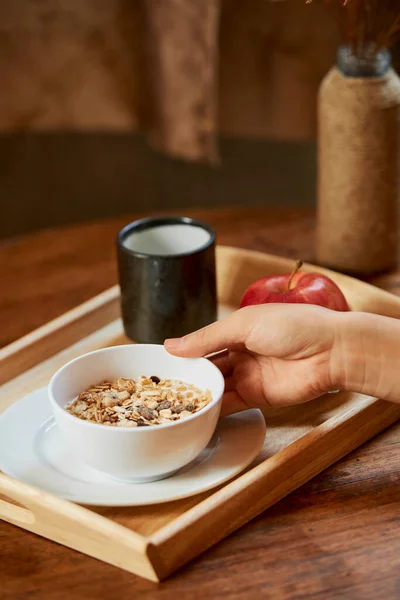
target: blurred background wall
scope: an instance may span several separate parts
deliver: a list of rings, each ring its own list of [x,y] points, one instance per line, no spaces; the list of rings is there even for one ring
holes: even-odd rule
[[[219,40],[218,122],[221,163],[216,167],[168,158],[150,148],[138,126],[139,116],[146,118],[146,97],[143,93],[143,12],[140,0],[2,0],[0,7],[0,235],[4,237],[49,226],[107,217],[125,212],[176,209],[182,212],[188,206],[259,205],[294,203],[312,204],[315,200],[315,163],[316,95],[320,81],[334,61],[338,40],[335,24],[325,7],[317,3],[306,7],[301,0],[273,3],[263,0],[222,0]]]

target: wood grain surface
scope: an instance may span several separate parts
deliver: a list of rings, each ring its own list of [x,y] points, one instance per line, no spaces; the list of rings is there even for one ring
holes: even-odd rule
[[[79,598],[172,598],[178,595],[184,600],[195,598],[301,598],[398,599],[400,595],[400,539],[399,516],[400,484],[400,426],[394,426],[335,465],[206,553],[162,584],[153,584],[52,543],[4,523],[0,523],[0,600],[33,598],[42,600],[74,597]],[[115,283],[114,237],[119,228],[131,219],[131,215],[124,219],[44,232],[4,243],[0,249],[0,277],[2,282],[0,344],[6,344],[80,303]],[[195,215],[216,227],[220,243],[256,249],[313,262],[314,215],[306,210],[244,210],[197,211]],[[398,272],[373,279],[373,283],[400,295],[400,276]]]

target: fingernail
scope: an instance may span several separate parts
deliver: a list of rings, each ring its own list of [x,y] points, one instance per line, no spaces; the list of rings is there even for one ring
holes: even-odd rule
[[[173,338],[165,340],[165,345],[166,347],[171,349],[175,349],[179,348],[182,344],[182,338]]]

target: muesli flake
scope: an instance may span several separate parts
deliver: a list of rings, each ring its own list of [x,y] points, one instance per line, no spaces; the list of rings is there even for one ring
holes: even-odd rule
[[[111,426],[130,427],[157,425],[180,420],[197,412],[203,408],[211,401],[212,397],[209,390],[203,391],[192,385],[179,380],[169,379],[162,380],[156,376],[147,377],[143,376],[137,379],[120,378],[114,382],[104,381],[92,386],[67,405],[66,410],[80,419]]]

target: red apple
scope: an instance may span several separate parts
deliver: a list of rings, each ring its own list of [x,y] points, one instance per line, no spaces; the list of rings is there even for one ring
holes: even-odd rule
[[[316,272],[302,272],[299,270],[302,265],[301,260],[297,262],[295,270],[290,274],[268,276],[255,282],[248,287],[241,301],[240,307],[269,303],[303,303],[323,306],[338,311],[349,311],[350,309],[346,300],[343,294],[339,288],[331,279],[324,275]]]

